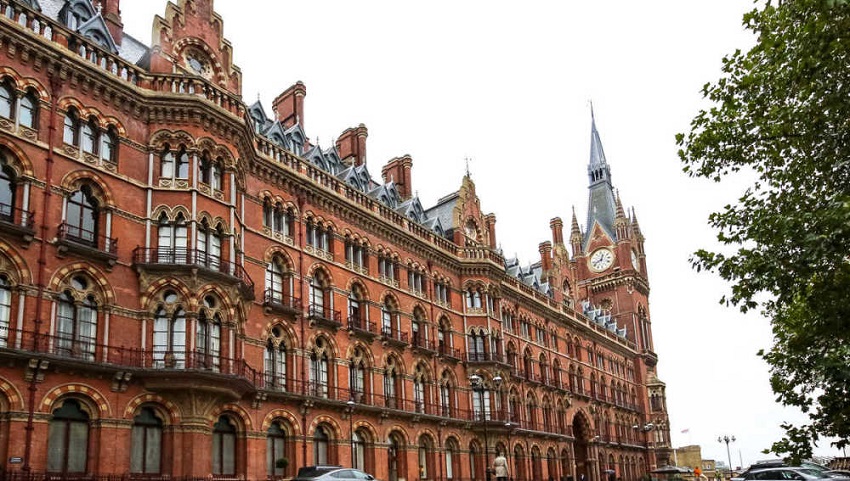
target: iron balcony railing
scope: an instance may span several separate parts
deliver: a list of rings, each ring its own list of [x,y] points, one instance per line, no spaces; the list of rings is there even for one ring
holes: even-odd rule
[[[341,311],[337,310],[332,310],[329,306],[314,304],[311,303],[309,307],[309,318],[319,321],[337,328],[342,325],[342,318]]]
[[[66,334],[50,334],[25,331],[11,330],[5,344],[5,349],[44,354],[77,361],[139,369],[168,369],[192,371],[205,371],[242,378],[259,388],[264,386],[264,374],[254,369],[243,359],[228,358],[212,352],[199,350],[189,351],[185,348],[165,349],[148,349],[130,348],[99,343],[91,338]]]
[[[301,299],[278,290],[268,289],[264,293],[264,306],[280,310],[293,311],[300,311],[302,308],[302,304]]]
[[[241,282],[249,291],[253,292],[254,284],[244,267],[239,264],[225,260],[220,257],[201,250],[182,247],[161,247],[149,248],[137,247],[134,251],[134,264],[141,265],[199,267],[211,272],[223,274]]]
[[[66,222],[62,222],[59,227],[58,234],[58,240],[66,242],[70,242],[93,249],[98,250],[111,255],[117,255],[118,239],[102,235],[95,231],[84,229],[78,226],[72,225]]]
[[[10,224],[29,230],[34,230],[34,220],[35,218],[34,211],[26,211],[8,204],[0,203],[0,222],[4,222]]]

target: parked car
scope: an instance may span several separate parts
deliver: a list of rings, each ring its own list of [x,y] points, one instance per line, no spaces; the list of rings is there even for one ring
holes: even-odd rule
[[[839,478],[850,478],[850,470],[844,470],[839,469],[835,470],[830,470],[826,472],[830,477]]]
[[[299,468],[297,475],[291,481],[375,481],[374,476],[357,469],[343,467],[336,465],[319,465],[315,466],[307,466]]]
[[[819,470],[806,467],[769,467],[759,469],[755,468],[747,471],[740,476],[744,481],[803,481],[826,480],[833,480],[823,470]]]
[[[755,462],[737,476],[739,479],[751,471],[757,470],[761,470],[769,468],[788,467],[795,467],[788,464],[782,459],[769,459]],[[799,467],[814,470],[819,472],[821,478],[830,477],[828,474],[824,474],[829,470],[826,467],[809,461],[802,461]]]

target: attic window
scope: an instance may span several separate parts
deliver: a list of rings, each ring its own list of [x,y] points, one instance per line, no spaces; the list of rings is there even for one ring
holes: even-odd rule
[[[473,219],[469,219],[464,226],[464,231],[466,235],[470,240],[477,241],[479,236],[478,228]]]
[[[209,61],[206,54],[196,49],[189,48],[183,53],[184,63],[187,69],[192,73],[208,79],[212,76],[212,72]]]
[[[76,30],[94,16],[94,12],[85,0],[77,0],[72,2],[66,7],[65,18],[65,23],[69,29]]]

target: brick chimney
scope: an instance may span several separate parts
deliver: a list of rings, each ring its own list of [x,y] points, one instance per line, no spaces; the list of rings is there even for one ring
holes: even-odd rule
[[[119,7],[120,0],[100,0],[102,8],[102,15],[109,31],[117,45],[121,45],[123,38],[123,24],[121,18],[120,5]]]
[[[392,181],[395,183],[399,194],[404,201],[411,198],[413,191],[411,178],[412,158],[408,155],[391,159],[382,169],[382,177],[385,183]]]
[[[298,81],[274,99],[272,106],[276,120],[280,121],[284,127],[289,128],[299,122],[302,129],[306,132],[304,120],[303,104],[306,93],[306,87],[303,82]]]
[[[365,125],[361,123],[358,127],[346,129],[336,141],[336,147],[339,153],[341,160],[348,165],[360,166],[366,163],[366,140],[368,136],[368,131]]]
[[[550,224],[552,235],[552,240],[553,244],[558,245],[563,245],[563,224],[562,220],[558,217],[551,219]]]
[[[548,276],[550,271],[552,267],[552,243],[548,241],[539,244],[539,252],[541,256],[541,260],[542,276]]]

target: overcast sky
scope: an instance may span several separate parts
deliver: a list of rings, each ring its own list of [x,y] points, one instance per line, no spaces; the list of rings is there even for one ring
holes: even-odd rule
[[[731,461],[737,466],[769,457],[759,453],[780,436],[779,423],[801,419],[801,415],[776,405],[768,381],[768,368],[755,354],[772,343],[769,323],[757,315],[744,316],[717,303],[729,288],[714,275],[693,272],[687,259],[693,250],[714,245],[715,234],[705,224],[709,213],[736,199],[744,188],[742,182],[717,184],[688,178],[681,172],[674,135],[685,131],[701,105],[701,86],[719,77],[722,56],[755,41],[741,26],[742,14],[753,5],[747,0],[591,1],[432,0],[427,2],[324,0],[298,1],[218,0],[214,6],[224,19],[224,35],[233,43],[234,59],[243,72],[243,95],[248,105],[259,97],[269,115],[274,97],[299,79],[307,85],[304,125],[308,136],[326,149],[344,129],[363,123],[369,128],[368,164],[375,179],[387,160],[406,153],[413,157],[413,187],[427,208],[460,186],[467,156],[483,211],[496,213],[498,241],[507,256],[518,255],[524,265],[538,260],[538,243],[550,239],[549,219],[560,216],[568,227],[574,205],[580,222],[586,219],[591,100],[614,184],[626,206],[634,206],[645,237],[651,289],[650,305],[660,376],[666,383],[673,445],[700,444],[704,459],[727,460],[725,445],[716,442],[719,435],[736,435]],[[153,15],[164,15],[165,0],[127,1],[121,2],[125,31],[149,45]],[[833,447],[821,446],[819,454],[839,455]]]

